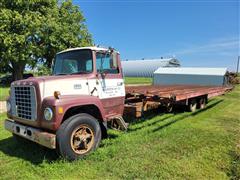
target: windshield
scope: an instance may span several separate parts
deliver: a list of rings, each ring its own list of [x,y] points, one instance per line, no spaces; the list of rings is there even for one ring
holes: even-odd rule
[[[91,50],[73,50],[75,51],[64,52],[66,53],[61,53],[57,55],[55,61],[53,74],[56,75],[78,74],[84,74],[91,73],[93,70],[93,63],[92,54]]]

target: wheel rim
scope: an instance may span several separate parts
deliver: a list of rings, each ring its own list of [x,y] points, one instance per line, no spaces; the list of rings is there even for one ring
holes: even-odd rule
[[[80,125],[72,132],[71,139],[71,147],[74,152],[78,154],[84,154],[91,150],[92,147],[94,143],[94,134],[92,129],[87,125]]]
[[[191,103],[190,106],[190,110],[191,112],[195,112],[196,110],[196,108],[197,104],[195,103]]]
[[[200,109],[201,109],[205,108],[206,104],[205,99],[201,99],[200,104]]]

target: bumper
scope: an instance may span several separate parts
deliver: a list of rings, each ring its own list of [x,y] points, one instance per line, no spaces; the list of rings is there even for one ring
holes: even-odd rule
[[[12,120],[7,119],[6,121],[5,119],[5,129],[9,131],[26,139],[30,140],[39,144],[43,146],[47,147],[51,149],[55,149],[56,147],[56,135],[43,131],[39,129],[34,128],[27,126],[22,125],[17,123]]]

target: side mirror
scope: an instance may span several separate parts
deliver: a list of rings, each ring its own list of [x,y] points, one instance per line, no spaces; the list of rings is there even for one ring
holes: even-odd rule
[[[99,77],[100,76],[104,79],[108,72],[105,70],[103,70],[99,72],[96,74],[96,77]]]
[[[107,71],[105,70],[101,71],[100,73],[103,79],[104,78],[105,78],[107,74]]]

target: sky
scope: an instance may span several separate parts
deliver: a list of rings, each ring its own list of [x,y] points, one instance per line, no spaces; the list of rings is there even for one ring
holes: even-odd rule
[[[240,28],[240,4],[239,0],[198,0],[194,1],[184,0],[179,1],[175,0],[171,1],[163,0],[143,0],[124,0],[120,1],[106,0],[73,0],[74,4],[79,6],[86,20],[86,24],[90,33],[91,33],[95,44],[106,47],[110,46],[115,48],[120,52],[122,60],[148,59],[164,57],[174,57],[180,60],[182,66],[191,67],[226,67],[232,71],[236,70],[237,59],[240,54],[239,34]]]

